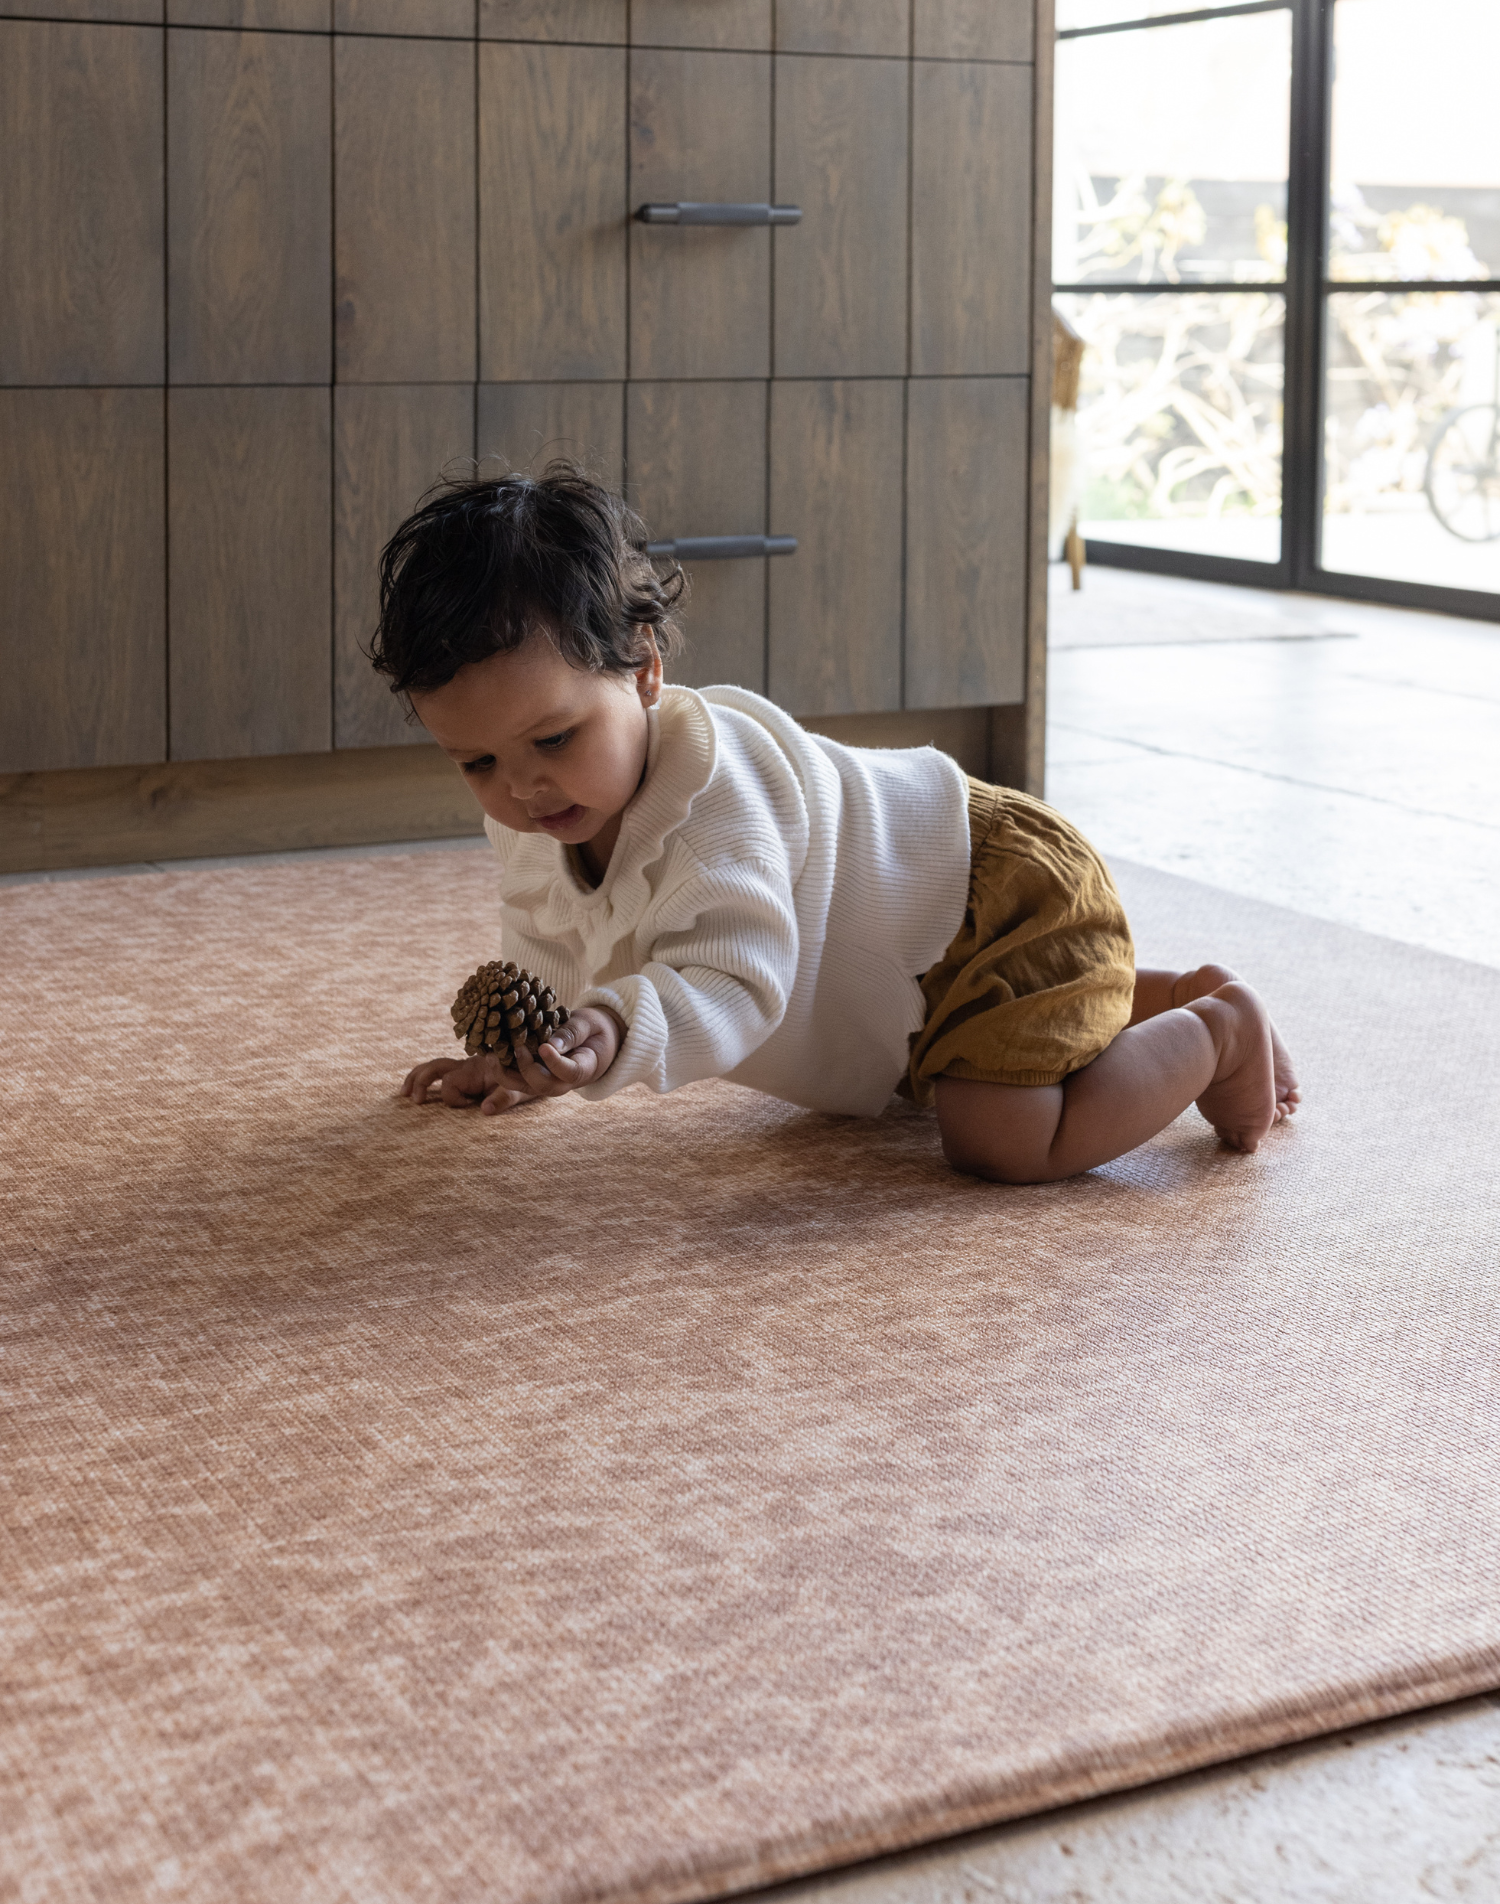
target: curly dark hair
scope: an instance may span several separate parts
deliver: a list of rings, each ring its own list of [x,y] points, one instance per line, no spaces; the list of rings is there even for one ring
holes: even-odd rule
[[[385,546],[380,561],[380,619],[367,655],[375,669],[390,678],[391,692],[406,696],[444,686],[465,664],[517,648],[533,632],[550,638],[567,661],[588,671],[628,672],[640,667],[647,653],[641,630],[650,629],[664,658],[681,644],[673,612],[687,585],[680,567],[659,576],[646,550],[646,527],[622,499],[570,461],[550,462],[539,476],[518,473],[445,481],[431,490]]]

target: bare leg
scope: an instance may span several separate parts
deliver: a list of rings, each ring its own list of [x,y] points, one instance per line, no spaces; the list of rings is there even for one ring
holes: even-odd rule
[[[956,1169],[1012,1183],[1053,1181],[1095,1167],[1141,1145],[1194,1102],[1227,1145],[1251,1153],[1278,1118],[1271,1024],[1263,1003],[1247,985],[1231,980],[1180,1006],[1168,1004],[1124,1030],[1098,1058],[1057,1085],[1033,1087],[1000,1085],[946,1077],[937,1079],[937,1111],[945,1154]],[[1159,974],[1148,974],[1144,1003],[1151,1003]]]
[[[1137,968],[1133,1009],[1129,1024],[1134,1026],[1171,1009],[1181,1007],[1211,994],[1237,978],[1236,973],[1221,964],[1211,963],[1184,974],[1149,968]],[[1277,1108],[1275,1122],[1294,1114],[1301,1100],[1301,1092],[1289,1054],[1273,1023],[1271,1029]]]

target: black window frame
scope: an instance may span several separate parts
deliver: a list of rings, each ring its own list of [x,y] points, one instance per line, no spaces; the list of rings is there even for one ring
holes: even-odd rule
[[[1500,293],[1500,281],[1332,281],[1328,275],[1327,246],[1335,0],[1238,0],[1236,4],[1214,5],[1091,26],[1057,29],[1058,42],[1267,12],[1289,12],[1293,23],[1287,210],[1287,269],[1282,289],[1286,302],[1280,560],[1268,563],[1088,538],[1085,552],[1090,563],[1195,579],[1315,593],[1500,622],[1500,593],[1327,571],[1322,565],[1324,368],[1328,298],[1341,293],[1491,289]],[[1054,292],[1141,292],[1147,286],[1092,280],[1077,284],[1054,284]],[[1151,292],[1244,291],[1245,284],[1196,283],[1190,286],[1151,285]]]

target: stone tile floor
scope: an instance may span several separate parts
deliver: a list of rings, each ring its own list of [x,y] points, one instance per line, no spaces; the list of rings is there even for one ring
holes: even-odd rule
[[[1306,596],[1228,588],[1094,568],[1070,600],[1065,571],[1055,570],[1047,796],[1106,852],[1253,897],[1490,965],[1500,965],[1500,626]],[[761,1894],[788,1904],[1375,1904],[1500,1899],[1500,1697],[1478,1699],[1341,1734]],[[1254,637],[1224,640],[1222,628],[1260,622]]]

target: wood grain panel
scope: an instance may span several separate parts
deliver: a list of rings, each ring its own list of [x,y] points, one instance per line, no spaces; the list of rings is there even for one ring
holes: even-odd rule
[[[905,57],[910,49],[910,0],[776,0],[775,43],[777,50]]]
[[[1034,56],[1034,0],[914,0],[913,39],[916,56],[941,59],[973,59],[1027,62]]]
[[[632,0],[630,19],[631,38],[635,45],[752,50],[766,50],[772,46],[773,0]]]
[[[439,40],[338,38],[335,43],[335,174],[337,195],[335,357],[340,382],[472,381],[475,374],[475,46]]]
[[[167,0],[167,21],[172,25],[326,33],[330,26],[330,0]]]
[[[163,91],[160,29],[11,20],[0,22],[0,384],[159,384],[163,377]]]
[[[477,19],[475,0],[333,0],[333,25],[336,32],[473,38]]]
[[[480,364],[485,381],[620,378],[625,374],[627,199],[625,122],[627,57],[623,49],[507,43],[480,47]]]
[[[168,147],[171,173],[168,229],[169,379],[186,383],[308,383],[329,381],[331,357],[329,302],[331,251],[330,56],[327,38],[285,33],[228,33],[170,28],[168,35]]]
[[[63,19],[76,22],[160,24],[164,16],[164,0],[0,0],[0,18],[21,16],[32,19]]]
[[[599,479],[617,490],[623,481],[624,443],[624,386],[617,382],[484,384],[478,392],[477,455],[482,459],[492,458],[507,468],[540,470],[553,458],[575,459]]]
[[[768,690],[771,698],[798,716],[891,711],[901,707],[903,385],[897,380],[778,382],[771,386],[770,459],[770,515],[773,532],[798,536],[797,555],[769,561]]]
[[[907,233],[908,63],[891,59],[777,56],[774,198],[803,207],[802,223],[773,231],[775,262],[774,366],[777,377],[859,377],[904,374],[907,362]]]
[[[627,0],[479,0],[479,36],[485,38],[582,43],[622,44],[626,41]]]
[[[645,519],[653,539],[696,535],[765,533],[766,385],[753,382],[635,383],[627,388],[627,495]],[[699,563],[690,570],[692,591],[683,616],[688,650],[670,669],[672,678],[694,685],[733,683],[764,693],[766,558]]]
[[[169,393],[170,753],[175,760],[323,751],[331,742],[330,405],[326,388],[175,389]]]
[[[913,375],[1021,374],[1029,369],[1031,320],[1032,128],[1032,74],[1026,66],[918,62],[913,69],[912,366]]]
[[[1020,702],[1025,690],[1029,378],[912,380],[908,387],[905,702],[909,709]]]
[[[166,739],[164,425],[161,390],[9,389],[0,395],[0,664],[0,771],[44,770],[159,760]]]
[[[381,676],[376,675],[364,653],[379,617],[378,564],[383,545],[446,468],[473,457],[474,413],[472,388],[460,385],[347,385],[336,388],[334,408],[334,746],[344,748],[421,743],[428,737],[420,726],[406,723],[404,711]]]
[[[68,772],[0,775],[0,873],[469,836],[482,837],[482,812],[449,757],[430,745],[222,761],[180,762]]]
[[[767,202],[771,183],[771,61],[767,55],[642,50],[631,59],[629,204],[632,212],[643,202],[707,201]],[[764,377],[770,370],[770,230],[766,227],[653,227],[630,225],[630,375],[637,377]]]

